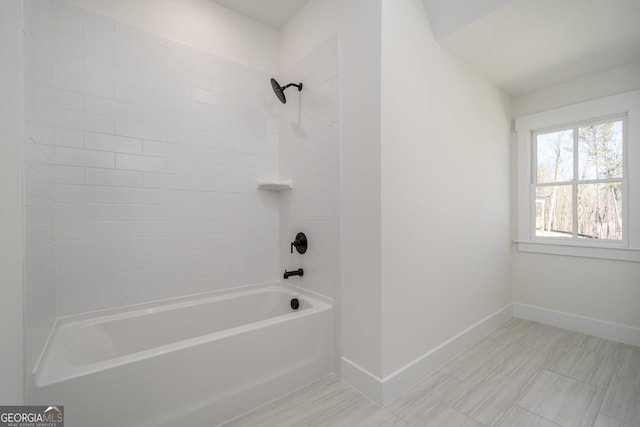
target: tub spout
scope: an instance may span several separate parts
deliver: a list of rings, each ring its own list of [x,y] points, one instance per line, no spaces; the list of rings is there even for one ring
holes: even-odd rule
[[[300,269],[292,271],[289,271],[285,270],[284,275],[284,279],[287,279],[292,276],[303,276],[304,272],[302,268],[300,268]]]

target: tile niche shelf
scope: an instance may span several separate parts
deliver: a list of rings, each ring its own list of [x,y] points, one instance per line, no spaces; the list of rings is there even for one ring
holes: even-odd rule
[[[279,191],[292,190],[293,186],[292,180],[257,180],[257,188],[261,190],[274,191]]]

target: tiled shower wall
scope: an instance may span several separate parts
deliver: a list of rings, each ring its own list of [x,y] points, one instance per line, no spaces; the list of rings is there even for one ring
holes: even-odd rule
[[[339,298],[340,271],[339,258],[339,166],[339,45],[338,36],[334,36],[315,48],[296,64],[283,73],[281,84],[303,82],[303,90],[299,93],[293,87],[286,90],[288,102],[281,109],[280,172],[282,179],[293,179],[293,189],[282,193],[280,210],[281,248],[281,270],[304,268],[304,277],[293,277],[288,280],[307,289],[335,299]],[[290,253],[290,243],[298,232],[304,232],[310,241],[307,254]]]
[[[24,270],[25,332],[25,369],[27,373],[31,371],[43,349],[56,317],[55,258],[54,229],[54,181],[55,177],[53,116],[51,83],[52,77],[53,52],[51,42],[51,4],[47,2],[26,1],[24,5],[24,96],[25,118],[23,154],[25,266]]]
[[[277,194],[256,190],[256,179],[278,176],[278,105],[269,85],[267,74],[77,8],[56,0],[53,4],[53,102],[55,157],[55,218],[57,314],[62,315],[278,279],[279,201]]]

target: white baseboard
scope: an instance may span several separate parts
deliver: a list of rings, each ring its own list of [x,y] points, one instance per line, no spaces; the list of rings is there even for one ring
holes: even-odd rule
[[[383,405],[388,403],[454,358],[460,353],[503,324],[512,317],[516,317],[604,338],[640,347],[640,328],[605,321],[520,303],[511,303],[473,325],[439,346],[382,379],[344,357],[341,358],[341,377],[345,381],[376,402]]]
[[[383,382],[380,378],[353,362],[341,356],[341,371],[340,373],[341,379],[348,383],[363,394],[379,404],[383,404],[382,394],[382,386]]]
[[[513,303],[514,317],[520,318],[575,331],[619,342],[636,346],[640,346],[640,328],[634,327],[573,314],[520,303]]]
[[[441,367],[467,348],[471,346],[513,317],[513,307],[510,303],[466,329],[434,349],[423,355],[391,374],[382,379],[364,369],[353,362],[343,357],[341,359],[341,373],[342,379],[376,402],[383,405],[390,402],[416,384],[427,376]]]

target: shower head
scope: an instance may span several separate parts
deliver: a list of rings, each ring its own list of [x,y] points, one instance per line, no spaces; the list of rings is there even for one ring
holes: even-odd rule
[[[288,84],[284,87],[279,84],[275,79],[271,78],[271,84],[275,94],[280,101],[284,104],[286,103],[286,97],[284,93],[284,92],[288,87],[293,86],[298,88],[298,92],[302,90],[303,84],[301,83],[297,84],[293,83]]]

